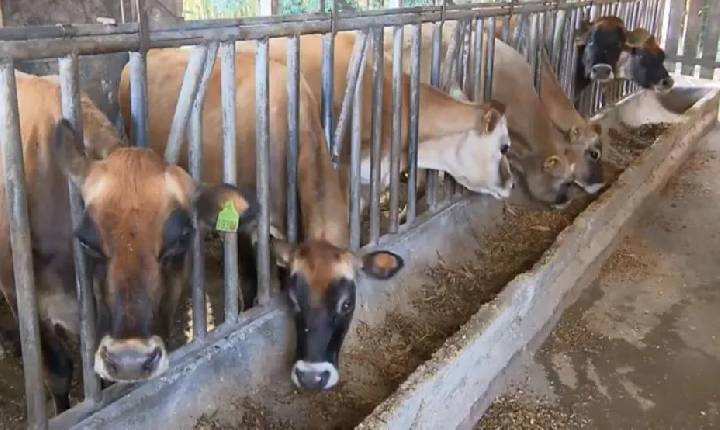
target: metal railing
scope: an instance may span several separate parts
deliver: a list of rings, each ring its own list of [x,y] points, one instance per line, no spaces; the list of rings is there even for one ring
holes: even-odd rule
[[[442,182],[437,172],[428,172],[424,196],[417,195],[417,171],[421,37],[421,23],[432,22],[431,83],[439,87],[444,64],[453,64],[467,96],[476,101],[491,99],[496,23],[503,20],[503,39],[527,53],[538,86],[544,48],[566,92],[572,99],[576,54],[572,38],[582,19],[615,13],[628,23],[628,27],[645,26],[657,32],[658,8],[665,0],[541,1],[432,6],[361,12],[201,21],[167,24],[147,23],[142,0],[137,0],[138,22],[109,25],[75,25],[0,29],[0,117],[4,123],[0,135],[2,140],[21,338],[22,342],[29,428],[47,427],[27,207],[18,119],[14,61],[24,59],[55,58],[59,59],[63,114],[81,131],[78,63],[81,55],[130,51],[130,76],[132,139],[137,146],[148,146],[146,53],[150,48],[192,46],[164,155],[169,162],[178,163],[184,138],[188,141],[189,172],[196,180],[202,178],[202,102],[216,58],[220,58],[221,84],[223,181],[236,183],[235,41],[256,40],[256,140],[257,196],[260,207],[257,232],[258,305],[273,305],[270,248],[270,214],[268,68],[269,38],[288,37],[287,60],[288,77],[287,236],[290,242],[298,242],[298,140],[301,34],[323,33],[322,98],[322,121],[332,154],[339,156],[346,122],[350,120],[350,247],[371,247],[416,224],[420,216],[427,217],[462,197],[464,191],[447,176]],[[81,311],[81,349],[85,399],[83,417],[127,390],[103,391],[93,369],[95,338],[93,290],[77,240],[74,247],[78,298]],[[360,87],[365,71],[365,56],[372,55],[372,116],[369,221],[364,233],[360,209],[360,149],[363,99]],[[348,74],[348,84],[339,118],[333,117],[332,70],[332,48],[335,31],[359,30]],[[235,327],[247,321],[238,317],[244,306],[239,284],[237,234],[224,233],[225,327]],[[207,342],[205,277],[203,237],[196,232],[192,248],[193,343]],[[385,90],[393,94],[388,226],[383,228],[380,180],[383,100]],[[410,95],[406,222],[400,223],[401,203],[400,163],[402,139],[401,81],[409,78]],[[393,26],[392,88],[384,88],[383,28]],[[458,21],[457,47],[449,62],[443,61],[442,25],[448,21]],[[410,75],[402,73],[403,31],[411,31]],[[69,184],[73,224],[79,219],[83,205],[77,190]],[[598,86],[591,90],[587,112],[595,112],[604,105]],[[636,86],[621,83],[614,90],[617,96],[628,95]],[[510,16],[522,16],[516,32],[510,31]],[[172,354],[171,362],[184,354],[185,346]],[[417,203],[424,197],[427,209],[423,213]]]
[[[666,7],[667,22],[663,32],[663,44],[667,57],[666,63],[670,72],[677,71],[683,75],[696,75],[702,78],[720,80],[720,15],[720,2],[712,0],[669,0]]]

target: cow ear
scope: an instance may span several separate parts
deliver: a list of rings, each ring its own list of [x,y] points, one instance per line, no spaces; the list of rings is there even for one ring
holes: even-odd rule
[[[362,271],[373,278],[383,280],[389,279],[396,275],[404,266],[404,261],[400,256],[388,251],[377,251],[364,255],[362,258],[361,265]]]
[[[557,155],[553,155],[546,158],[543,163],[543,168],[544,172],[552,174],[556,174],[562,165],[562,159]]]
[[[54,137],[52,147],[54,157],[56,162],[62,171],[79,187],[82,185],[89,169],[90,162],[86,156],[73,126],[65,119],[61,119],[56,125],[54,132]]]
[[[257,203],[253,195],[248,192],[242,192],[232,185],[223,184],[212,186],[200,185],[195,194],[194,203],[198,216],[198,221],[203,227],[216,229],[223,232],[236,232],[240,226],[253,220],[257,212]]]
[[[483,133],[489,133],[493,132],[505,113],[505,105],[495,100],[492,100],[482,106],[486,111],[482,115],[480,129]]]

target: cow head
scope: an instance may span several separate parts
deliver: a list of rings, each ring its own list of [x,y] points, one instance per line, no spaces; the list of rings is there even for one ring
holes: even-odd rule
[[[273,248],[279,264],[288,268],[287,292],[293,307],[297,336],[296,357],[291,372],[291,379],[297,387],[310,390],[331,389],[339,380],[339,355],[342,344],[352,319],[356,303],[356,286],[357,272],[361,271],[373,278],[384,280],[394,277],[404,265],[402,258],[388,251],[377,251],[359,257],[348,250],[337,247],[325,241],[309,241],[295,247],[280,240],[273,239]]]
[[[120,382],[140,381],[156,376],[168,368],[168,353],[165,342],[181,292],[189,271],[189,249],[194,230],[191,214],[195,208],[202,224],[214,223],[220,209],[231,203],[236,209],[240,224],[253,214],[250,201],[233,187],[226,185],[207,187],[197,184],[182,168],[167,164],[155,153],[146,149],[128,147],[115,149],[104,160],[89,160],[76,142],[75,133],[69,123],[63,120],[57,124],[53,148],[59,166],[80,190],[85,206],[84,214],[75,229],[75,235],[87,256],[88,268],[94,279],[94,293],[97,310],[97,331],[100,341],[96,351],[94,366],[96,373],[106,380]]]
[[[573,182],[574,166],[562,150],[544,154],[521,150],[524,145],[514,145],[510,154],[513,168],[517,170],[526,190],[533,199],[560,208],[569,203],[570,199],[570,188]],[[513,135],[513,139],[522,144],[522,138]]]
[[[514,183],[507,155],[511,145],[505,113],[505,105],[492,99],[488,103],[477,105],[478,113],[475,126],[460,136],[461,141],[455,153],[457,157],[454,163],[449,163],[444,169],[453,176],[457,182],[472,191],[490,195],[498,199],[504,199],[510,196]],[[450,89],[450,95],[464,102],[469,102],[457,85]]]
[[[565,152],[569,161],[574,167],[574,183],[590,194],[596,194],[604,185],[604,180],[602,163],[601,159],[602,153],[602,146],[600,137],[602,132],[601,124],[595,123],[586,123],[581,126],[574,126],[567,132],[570,143]]]
[[[645,89],[651,89],[664,94],[671,89],[674,83],[664,65],[665,55],[654,37],[647,31],[643,29],[637,29],[628,33],[626,47],[621,57],[617,68],[618,78],[632,80]]]
[[[626,33],[623,21],[616,17],[603,17],[592,23],[584,20],[576,36],[576,45],[579,49],[578,56],[578,77],[588,81],[606,82],[615,78],[615,70],[626,43]]]

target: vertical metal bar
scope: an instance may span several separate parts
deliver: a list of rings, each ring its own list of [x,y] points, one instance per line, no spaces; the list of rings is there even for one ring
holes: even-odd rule
[[[484,97],[486,101],[492,99],[493,72],[494,68],[495,40],[494,33],[495,35],[495,18],[491,17],[488,22],[487,35],[487,41],[485,55],[486,59],[485,66]]]
[[[421,54],[421,24],[416,24],[411,26],[410,49],[410,85],[408,145],[408,182],[406,223],[411,225],[414,221],[416,216],[417,165],[418,161],[419,123],[419,97]]]
[[[441,52],[442,42],[443,20],[439,24],[435,24],[432,36],[431,59],[431,85],[437,88],[440,88],[441,70]],[[437,204],[437,192],[439,175],[437,171],[429,169],[426,173],[426,199],[428,206],[431,210],[435,209]]]
[[[96,344],[94,296],[92,286],[92,279],[88,273],[84,254],[77,239],[73,239],[73,252],[76,280],[76,292],[80,314],[80,350],[82,362],[83,386],[85,398],[93,402],[99,401],[101,391],[99,381],[94,371],[94,357]],[[58,64],[61,92],[61,105],[63,117],[70,121],[76,131],[78,140],[77,144],[83,147],[83,126],[80,99],[80,93],[78,61],[77,55],[71,55],[60,59]],[[80,191],[72,182],[68,180],[68,192],[70,208],[71,222],[73,226],[78,225],[83,214],[83,205]]]
[[[147,75],[146,52],[132,52],[129,54],[130,74],[130,85],[132,132],[132,142],[136,145],[142,147],[147,147],[147,135],[148,131],[147,124]]]
[[[548,31],[549,36],[548,38],[544,38],[544,40],[547,40],[548,60],[552,62],[556,48],[555,37],[555,32],[557,27],[558,11],[551,11],[546,14],[546,26],[548,21],[550,24],[549,33]]]
[[[13,257],[13,267],[24,373],[28,428],[33,429],[45,429],[47,425],[41,356],[41,348],[35,290],[31,241],[26,194],[23,154],[20,136],[16,85],[13,60],[0,60],[0,120],[2,124],[0,132],[3,161],[5,168],[6,201],[9,220],[10,241]]]
[[[287,239],[291,244],[297,243],[298,235],[298,172],[299,138],[298,130],[299,120],[299,90],[300,68],[300,39],[298,34],[288,38],[287,53],[287,69],[288,77],[287,81],[288,103],[288,128],[287,169]]]
[[[563,34],[571,34],[566,31],[568,24],[568,11],[564,10],[559,10],[556,15],[555,24],[553,31],[553,38],[554,50],[551,57],[552,66],[562,83],[562,76],[560,72],[560,62],[563,57],[564,59],[564,54],[568,45],[563,39]]]
[[[579,17],[582,10],[578,8],[573,11],[572,24],[571,28],[572,32],[572,36],[569,41],[571,48],[569,51],[570,57],[569,68],[568,93],[571,100],[575,99],[575,77],[577,70],[578,51],[574,44],[574,36],[579,24]]]
[[[361,230],[360,209],[360,172],[362,140],[363,112],[363,77],[365,68],[362,59],[361,62],[354,88],[352,112],[351,156],[349,173],[350,177],[349,215],[350,217],[350,247],[353,252],[360,248],[360,234]],[[361,57],[364,58],[365,42],[363,39]]]
[[[706,26],[703,43],[702,56],[704,62],[714,62],[716,58],[718,46],[718,41],[720,34],[720,2],[715,1],[708,4]],[[707,66],[701,67],[700,78],[712,79],[714,72],[713,68]]]
[[[384,32],[382,27],[377,27],[373,29],[373,62],[372,66],[373,76],[373,98],[372,121],[372,138],[371,159],[370,176],[371,180],[370,187],[370,243],[377,243],[380,235],[380,213],[379,202],[381,190],[380,178],[381,162],[381,151],[383,135],[383,95],[384,73]]]
[[[389,229],[390,233],[397,233],[399,224],[399,193],[400,153],[402,129],[402,121],[401,117],[402,107],[402,86],[403,72],[402,68],[403,60],[403,26],[395,26],[394,30],[392,82],[392,104],[393,108],[392,117],[391,152],[390,159],[390,188]]]
[[[534,15],[535,27],[534,25],[535,32],[533,40],[532,51],[533,63],[532,61],[533,69],[533,74],[534,86],[539,96],[541,93],[541,87],[542,55],[544,28],[544,13],[539,13]]]
[[[508,39],[509,39],[511,34],[510,29],[510,20],[511,16],[509,15],[504,17],[503,18],[503,23],[502,40],[507,43]]]
[[[165,153],[165,158],[168,163],[176,164],[180,157],[181,148],[191,110],[203,71],[207,53],[207,47],[201,45],[194,47],[191,53],[187,64],[175,111],[169,133]]]
[[[473,67],[473,77],[474,81],[473,86],[473,101],[480,102],[482,99],[483,90],[482,85],[482,75],[483,57],[482,53],[484,34],[483,36],[484,22],[482,18],[478,18],[476,21],[474,52],[473,57],[474,62]]]
[[[329,33],[322,36],[322,57],[321,80],[321,104],[322,124],[324,128],[328,147],[330,150],[334,146],[333,137],[334,126],[333,125],[333,94],[334,70],[333,66],[334,62],[334,33]]]
[[[333,162],[336,166],[339,161],[343,143],[345,131],[354,94],[354,90],[361,70],[364,66],[366,51],[367,33],[363,32],[358,32],[346,73],[346,87],[341,106],[339,118],[334,133],[334,144],[331,151]]]
[[[218,43],[213,43],[208,46],[206,59],[202,74],[195,98],[193,102],[187,133],[188,143],[188,161],[189,171],[193,178],[198,182],[202,180],[203,146],[202,116],[204,99],[208,82],[213,70],[218,49]],[[197,212],[193,210],[193,222],[196,228],[193,236],[192,255],[192,302],[193,340],[204,338],[207,332],[206,301],[204,280],[205,276],[204,246],[203,241],[204,236],[198,225]]]
[[[223,41],[220,46],[221,84],[222,130],[223,182],[230,184],[237,184],[236,165],[236,57],[234,41]],[[239,308],[239,303],[243,296],[239,294],[239,279],[238,262],[237,233],[224,233],[224,274],[225,292],[224,317],[226,322],[236,322]]]
[[[257,262],[258,284],[258,299],[261,304],[267,303],[271,299],[270,270],[270,248],[269,243],[270,213],[269,209],[270,197],[269,165],[270,159],[269,134],[269,106],[268,61],[269,49],[268,38],[257,41],[256,62],[256,169],[257,196],[260,207],[257,230]]]

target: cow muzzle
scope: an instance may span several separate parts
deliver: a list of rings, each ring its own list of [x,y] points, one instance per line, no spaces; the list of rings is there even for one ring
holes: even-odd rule
[[[656,84],[654,86],[654,91],[659,93],[664,94],[670,91],[672,88],[674,84],[674,80],[670,77],[668,76]]]
[[[94,363],[94,371],[105,380],[116,382],[135,382],[154,378],[168,369],[168,354],[163,341],[159,336],[153,336],[147,339],[115,339],[109,336],[104,336],[96,351]]]
[[[326,390],[335,386],[339,380],[339,373],[335,365],[329,362],[321,362],[315,363],[302,360],[297,360],[294,365],[291,372],[291,378],[294,384],[299,388],[307,390]]]
[[[606,82],[614,79],[613,68],[608,64],[601,63],[592,66],[590,73],[590,79],[601,82]]]

